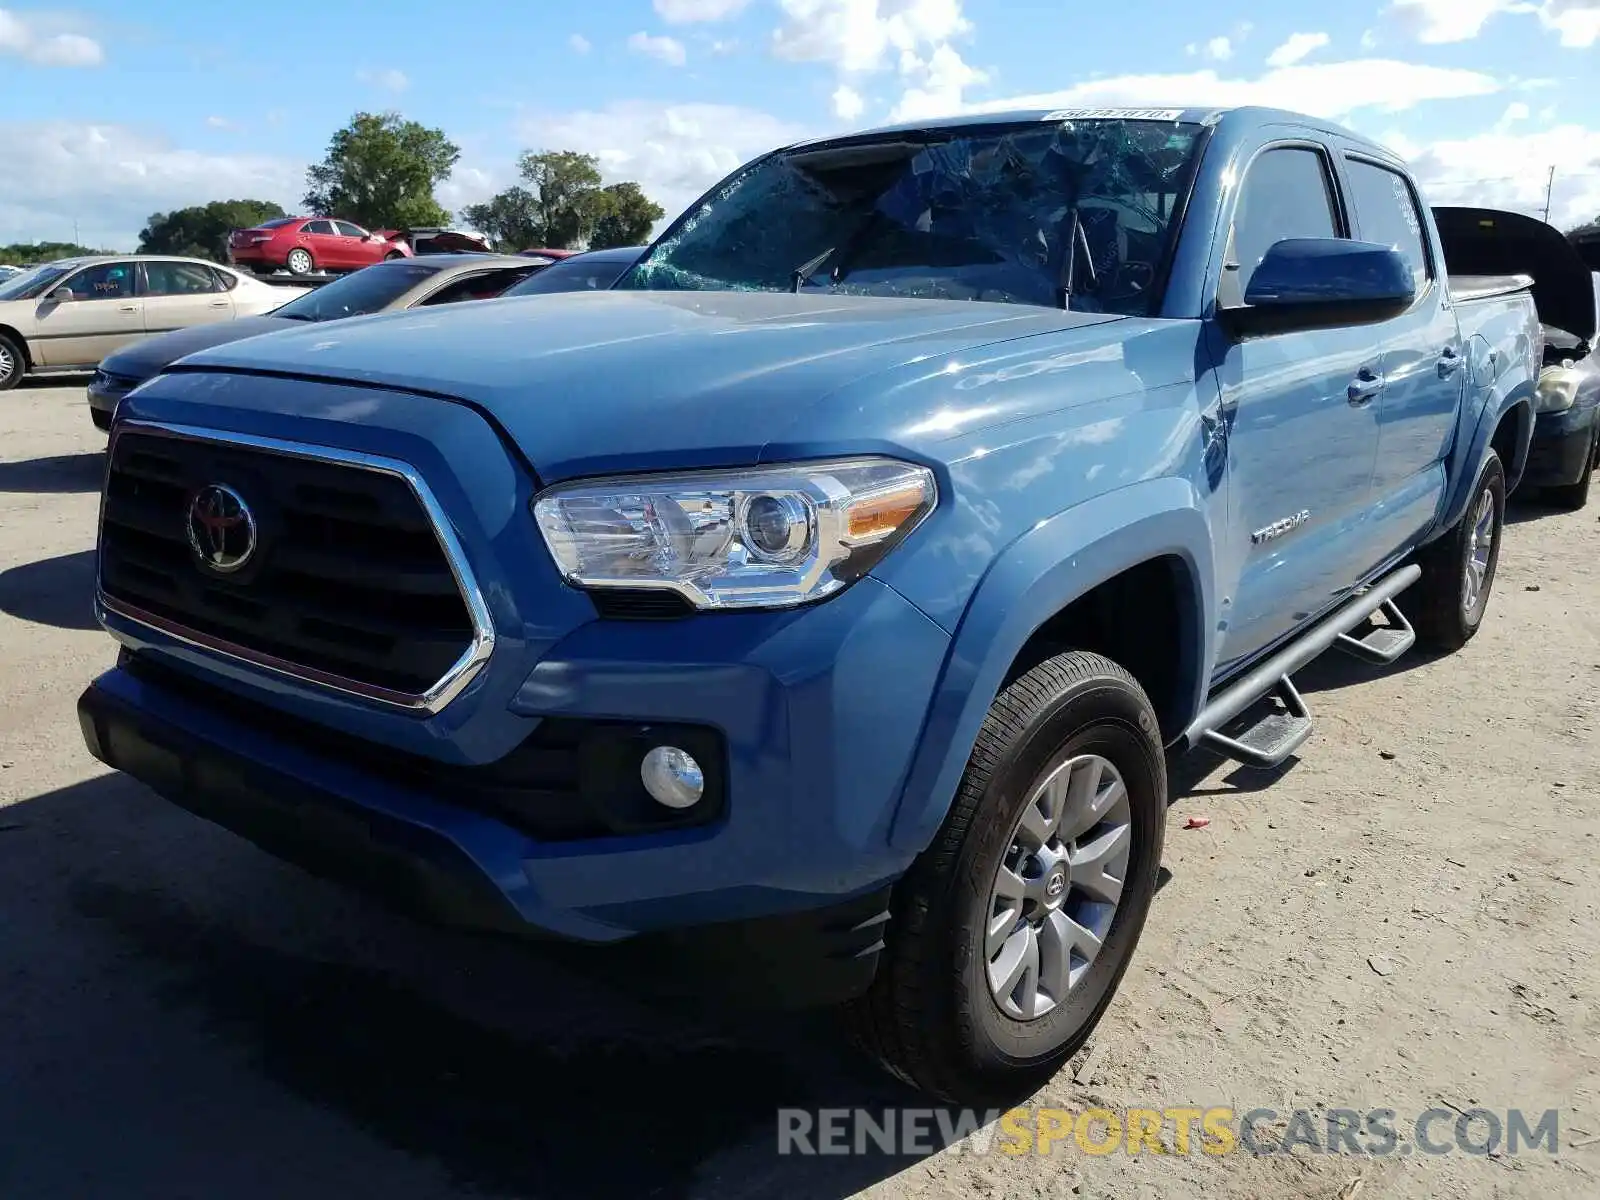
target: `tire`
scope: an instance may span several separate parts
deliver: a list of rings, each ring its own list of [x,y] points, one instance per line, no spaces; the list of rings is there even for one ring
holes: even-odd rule
[[[398,251],[393,251],[386,254],[383,261],[394,261],[405,257],[405,255]]]
[[[290,273],[296,275],[309,275],[315,270],[315,261],[310,251],[300,247],[296,247],[288,252],[285,262],[285,266]]]
[[[1096,654],[1070,651],[1048,659],[1005,688],[985,719],[951,810],[933,842],[896,887],[883,957],[870,990],[847,1011],[856,1041],[894,1075],[942,1101],[964,1104],[1008,1103],[1035,1090],[1084,1044],[1105,1010],[1133,954],[1155,892],[1168,799],[1165,760],[1154,710],[1139,684],[1120,666]],[[1042,987],[1029,1006],[1026,971],[1016,990],[991,982],[991,970],[1001,976],[1028,919],[1027,901],[1018,901],[1014,926],[1004,921],[1012,901],[997,901],[1001,866],[1014,866],[1044,903],[1060,906],[1044,913],[1043,924],[1059,929],[1055,916],[1076,916],[1102,936],[1098,953],[1071,978],[1064,998]],[[1105,801],[1102,821],[1069,843],[1067,863],[1083,873],[1052,892],[1056,871],[1027,849],[1038,840],[1019,823],[1026,814],[1037,825],[1047,803],[1039,787],[1053,775],[1073,781],[1056,815],[1086,813],[1070,797],[1090,795],[1089,774],[1097,759],[1120,776],[1126,803]],[[1081,869],[1089,847],[1125,846],[1125,863],[1112,861],[1108,875],[1123,867],[1119,900],[1110,914],[1082,908],[1096,879]],[[1062,954],[1035,935],[1035,983]],[[1101,774],[1100,797],[1115,793]],[[985,936],[990,919],[999,933],[993,942]]]
[[[26,374],[27,368],[26,359],[22,350],[11,338],[0,335],[0,391],[6,391],[16,386]]]
[[[1465,512],[1454,528],[1421,551],[1417,560],[1423,571],[1421,579],[1397,598],[1402,611],[1412,623],[1422,644],[1436,650],[1448,652],[1460,649],[1477,633],[1486,611],[1496,571],[1504,523],[1506,493],[1504,469],[1497,454],[1491,451],[1479,474]],[[1481,572],[1469,574],[1468,564],[1476,549],[1481,551],[1485,531],[1489,540],[1486,553],[1478,555]],[[1486,512],[1490,523],[1486,532],[1482,524]]]
[[[1597,440],[1589,449],[1580,478],[1573,484],[1550,487],[1544,490],[1545,498],[1551,503],[1564,509],[1575,511],[1583,509],[1587,504],[1593,472],[1596,464],[1596,458],[1600,456],[1600,434],[1597,434]]]

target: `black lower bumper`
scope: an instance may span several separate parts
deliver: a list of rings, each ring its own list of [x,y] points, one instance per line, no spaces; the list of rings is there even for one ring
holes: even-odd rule
[[[476,863],[452,841],[437,832],[361,805],[358,800],[285,773],[149,711],[94,683],[77,701],[80,723],[88,749],[102,762],[139,780],[170,801],[323,878],[357,888],[410,915],[429,922],[556,943],[546,932],[528,922]],[[889,888],[826,909],[642,935],[605,947],[569,945],[558,952],[579,967],[653,993],[787,1007],[833,1004],[862,994],[874,978],[888,916]]]
[[[1596,422],[1600,417],[1600,411],[1593,405],[1586,408],[1575,408],[1566,412],[1541,414],[1537,417],[1527,464],[1521,483],[1527,487],[1559,487],[1578,483],[1595,450]]]

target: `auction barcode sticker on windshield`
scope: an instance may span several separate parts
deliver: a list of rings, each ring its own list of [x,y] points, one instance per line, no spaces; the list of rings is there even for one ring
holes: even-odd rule
[[[1109,119],[1134,120],[1175,121],[1180,119],[1184,110],[1180,109],[1093,108],[1062,109],[1049,112],[1042,119],[1046,121]]]

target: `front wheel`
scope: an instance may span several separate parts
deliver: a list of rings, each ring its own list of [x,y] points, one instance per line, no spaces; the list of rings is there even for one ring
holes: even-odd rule
[[[26,362],[20,347],[8,337],[0,336],[0,391],[5,391],[15,386],[22,378],[26,372]]]
[[[1084,1044],[1104,1011],[1131,959],[1154,895],[1164,832],[1167,792],[1164,753],[1153,708],[1139,684],[1120,666],[1094,653],[1068,652],[1049,659],[1014,681],[991,706],[956,798],[939,834],[896,888],[884,957],[870,992],[850,1012],[857,1038],[891,1072],[938,1099],[961,1104],[1007,1103],[1035,1089]]]
[[[295,248],[288,253],[286,260],[286,266],[293,275],[307,275],[312,273],[315,267],[314,259],[310,252],[302,248]]]
[[[1497,567],[1505,509],[1505,474],[1499,455],[1491,451],[1482,467],[1465,514],[1449,532],[1423,549],[1417,558],[1423,573],[1421,579],[1397,598],[1403,612],[1412,623],[1422,644],[1446,652],[1461,649],[1477,632],[1485,615]]]

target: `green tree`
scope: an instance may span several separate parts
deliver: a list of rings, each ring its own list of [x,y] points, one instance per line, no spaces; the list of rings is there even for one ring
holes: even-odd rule
[[[602,188],[602,214],[597,222],[589,243],[590,247],[596,249],[637,245],[647,241],[652,227],[665,216],[665,210],[647,197],[636,182],[626,181]]]
[[[224,261],[227,235],[232,230],[250,228],[268,220],[288,215],[278,204],[267,201],[246,199],[220,201],[152,215],[141,233],[138,249],[140,253],[175,254]]]
[[[514,186],[498,194],[485,203],[470,205],[462,210],[462,219],[470,226],[486,235],[497,248],[509,252],[543,245],[543,230],[534,195],[523,187]]]
[[[597,157],[573,151],[535,152],[526,151],[518,159],[519,171],[534,199],[534,207],[541,235],[541,244],[550,248],[571,248],[589,236],[602,212],[600,197],[601,179]]]
[[[17,266],[26,266],[60,259],[114,253],[110,250],[93,248],[72,243],[50,242],[0,244],[0,263]]]
[[[429,129],[394,112],[378,115],[362,112],[332,136],[324,162],[308,167],[305,203],[318,213],[354,221],[373,229],[430,226],[448,223],[449,215],[434,199],[434,188],[449,177],[461,153],[441,130]]]

